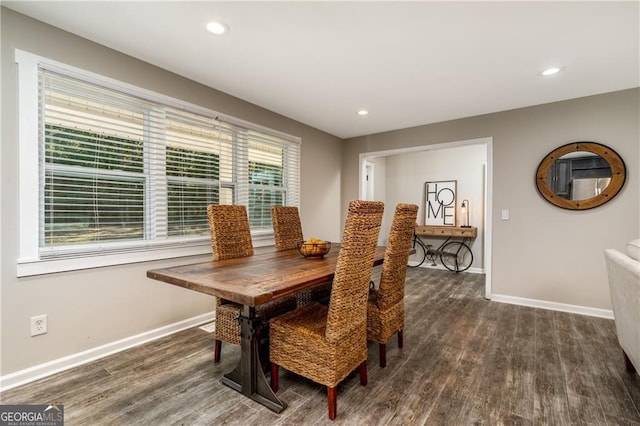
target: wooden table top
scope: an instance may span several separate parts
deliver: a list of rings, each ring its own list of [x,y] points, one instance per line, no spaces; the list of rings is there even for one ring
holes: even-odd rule
[[[335,271],[340,245],[333,242],[330,252],[322,258],[318,259],[303,258],[296,249],[275,252],[275,248],[257,249],[254,255],[248,257],[215,261],[151,270],[147,272],[147,277],[181,287],[222,298],[241,304],[253,307],[332,280]],[[382,264],[384,257],[385,247],[377,247],[373,265]]]

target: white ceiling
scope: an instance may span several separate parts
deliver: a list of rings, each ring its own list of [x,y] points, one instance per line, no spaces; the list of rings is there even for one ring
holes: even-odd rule
[[[639,2],[311,2],[188,2],[4,1],[2,5],[76,34],[342,138],[368,134],[630,88],[639,86]],[[226,36],[213,36],[204,29],[207,21],[221,19],[231,28]],[[545,79],[538,74],[549,66],[562,66],[563,72]],[[360,109],[370,110],[369,116],[361,117],[355,113]]]

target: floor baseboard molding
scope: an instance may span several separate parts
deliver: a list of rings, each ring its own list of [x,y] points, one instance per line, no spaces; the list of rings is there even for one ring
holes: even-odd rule
[[[0,392],[34,381],[71,368],[79,366],[148,342],[189,328],[213,321],[216,317],[213,311],[165,326],[80,352],[41,364],[0,377]]]
[[[512,296],[496,294],[492,294],[491,299],[493,301],[524,306],[544,309],[564,312],[609,319],[614,319],[613,311],[609,310],[561,303],[534,299],[523,298]]]
[[[453,272],[446,268],[442,265],[438,263],[435,267],[429,263],[425,261],[422,265],[418,266],[422,268],[427,268],[436,269],[440,270]],[[464,271],[464,272],[468,273],[483,274],[486,272],[483,268],[474,268],[470,267],[470,268]],[[417,262],[410,262],[410,267],[415,267]]]

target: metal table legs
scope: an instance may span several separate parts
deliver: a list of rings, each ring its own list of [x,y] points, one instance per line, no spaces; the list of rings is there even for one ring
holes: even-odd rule
[[[279,413],[286,408],[286,404],[277,397],[269,385],[262,369],[259,350],[263,328],[262,319],[255,315],[255,307],[245,306],[239,319],[241,331],[241,354],[239,363],[234,370],[223,376],[222,383],[263,405],[273,411]]]

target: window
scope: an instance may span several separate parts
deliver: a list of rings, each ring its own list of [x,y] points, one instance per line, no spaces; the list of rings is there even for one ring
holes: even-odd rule
[[[79,268],[72,261],[82,257],[81,268],[210,252],[207,204],[243,204],[247,206],[254,241],[272,237],[270,205],[299,205],[299,139],[208,110],[52,62],[17,50],[20,84],[20,242],[19,276]]]

